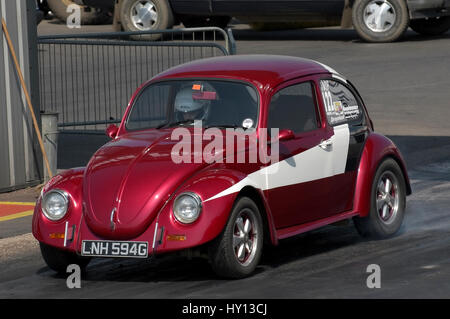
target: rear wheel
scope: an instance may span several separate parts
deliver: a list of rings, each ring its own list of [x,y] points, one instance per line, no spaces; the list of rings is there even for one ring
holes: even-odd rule
[[[77,264],[81,269],[85,269],[90,262],[90,258],[78,256],[77,254],[67,251],[62,250],[52,246],[40,243],[40,248],[42,256],[48,267],[55,271],[59,273],[66,273],[67,266],[71,264]]]
[[[427,19],[411,20],[410,27],[416,32],[420,34],[427,35],[438,35],[442,34],[446,32],[450,29],[450,16],[445,16],[447,17],[433,18]]]
[[[401,169],[395,160],[391,159],[386,159],[379,167],[376,173],[372,184],[371,195],[371,208],[368,217],[354,217],[354,223],[359,233],[364,237],[385,238],[394,235],[400,229],[404,216],[406,204],[406,186],[404,177]]]
[[[369,42],[391,42],[396,40],[402,36],[408,27],[409,21],[409,12],[405,0],[356,0],[353,6],[352,13],[353,24],[355,29],[361,38]]]
[[[263,246],[263,225],[260,213],[258,207],[250,198],[242,197],[235,204],[227,224],[223,232],[210,245],[209,250],[210,262],[214,271],[221,276],[229,278],[242,278],[248,276],[254,271],[260,260]]]
[[[81,19],[80,23],[83,25],[97,24],[104,23],[111,19],[106,12],[103,12],[102,10],[87,6],[80,6],[81,10]],[[68,17],[73,13],[67,11],[68,7],[76,3],[70,0],[46,0],[49,8],[57,18],[66,23]]]
[[[167,1],[168,0],[124,0],[122,3],[120,15],[123,28],[127,31],[145,31],[170,29],[174,23],[174,19],[172,11]],[[138,40],[156,40],[162,37],[160,34],[151,34],[153,35],[137,36],[131,37]]]

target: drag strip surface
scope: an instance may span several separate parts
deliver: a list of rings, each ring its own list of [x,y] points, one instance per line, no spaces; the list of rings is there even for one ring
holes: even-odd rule
[[[98,259],[91,262],[82,278],[82,289],[67,289],[65,276],[61,276],[47,268],[40,255],[38,244],[31,234],[27,234],[0,240],[0,298],[186,298],[393,298],[450,298],[450,215],[448,211],[450,187],[450,161],[440,150],[450,151],[450,138],[436,139],[434,146],[427,140],[422,141],[434,155],[431,163],[416,159],[417,163],[410,170],[413,193],[407,200],[407,211],[404,225],[398,235],[393,238],[379,241],[360,238],[352,224],[340,226],[328,226],[321,229],[282,241],[279,247],[266,250],[255,275],[247,279],[231,281],[218,279],[211,270],[205,259],[188,259],[172,255],[144,261],[132,260]],[[367,267],[373,264],[379,265],[381,270],[381,289],[369,289],[366,283],[368,276]],[[412,138],[398,137],[393,139],[406,146]],[[419,156],[420,152],[414,151],[406,156]]]

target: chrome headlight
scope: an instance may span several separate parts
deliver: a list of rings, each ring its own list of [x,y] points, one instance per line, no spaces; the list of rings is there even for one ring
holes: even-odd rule
[[[57,221],[63,218],[67,212],[68,208],[69,200],[68,194],[66,192],[59,190],[55,189],[49,191],[43,195],[42,203],[41,203],[43,214],[49,219],[53,221]]]
[[[181,194],[175,199],[173,207],[173,212],[175,217],[178,221],[182,223],[187,224],[191,223],[198,219],[201,211],[202,205],[200,197],[196,193],[187,192]]]

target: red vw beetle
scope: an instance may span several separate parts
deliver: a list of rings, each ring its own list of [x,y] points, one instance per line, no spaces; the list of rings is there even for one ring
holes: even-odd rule
[[[168,252],[193,250],[207,255],[215,273],[230,278],[240,278],[251,274],[259,262],[264,245],[277,245],[279,240],[352,217],[360,235],[381,238],[390,237],[400,229],[405,212],[406,197],[411,191],[405,164],[399,151],[391,140],[375,132],[361,97],[351,83],[328,66],[311,60],[293,57],[258,55],[241,55],[200,60],[175,67],[157,76],[141,86],[131,99],[120,126],[110,126],[106,131],[112,140],[97,151],[85,168],[72,169],[54,177],[45,186],[35,208],[33,220],[33,234],[40,243],[42,255],[49,267],[64,273],[68,264],[76,263],[85,267],[92,257],[118,257],[145,258]]]

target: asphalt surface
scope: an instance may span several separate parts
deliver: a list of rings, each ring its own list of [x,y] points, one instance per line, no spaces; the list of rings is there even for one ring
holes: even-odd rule
[[[244,25],[234,26],[238,53],[261,53],[300,56],[318,60],[331,66],[351,80],[361,93],[378,132],[385,134],[397,143],[407,162],[413,193],[408,199],[405,221],[399,234],[387,240],[367,240],[359,237],[351,222],[347,225],[329,226],[282,241],[278,247],[265,251],[262,262],[252,277],[240,280],[224,280],[216,278],[206,260],[168,256],[146,261],[99,259],[92,261],[82,278],[81,289],[67,289],[66,277],[57,275],[46,266],[40,255],[38,244],[30,233],[30,217],[0,223],[0,298],[450,298],[450,123],[450,80],[447,73],[450,68],[450,32],[440,37],[426,38],[409,31],[403,41],[390,44],[371,44],[360,42],[353,30],[323,29],[268,32],[254,32]],[[66,165],[84,165],[92,149],[105,141],[100,137],[76,158],[79,148],[70,153],[70,145],[86,145],[72,137],[66,139],[61,158]],[[367,267],[372,264],[379,265],[381,270],[381,288],[369,289],[366,284],[368,276]],[[39,28],[43,33],[48,25]]]

